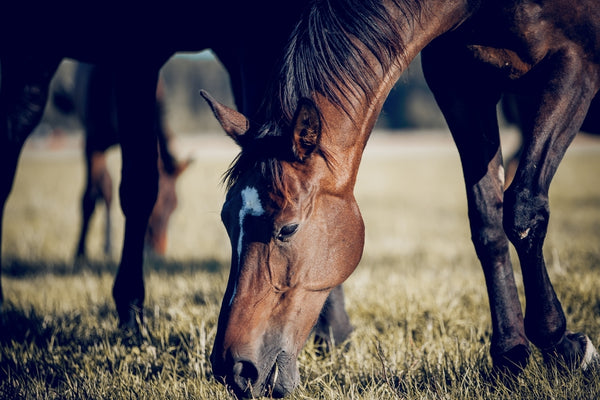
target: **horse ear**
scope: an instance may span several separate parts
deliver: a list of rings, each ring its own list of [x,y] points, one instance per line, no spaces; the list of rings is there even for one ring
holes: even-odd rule
[[[319,111],[315,103],[311,100],[303,97],[299,102],[293,121],[293,149],[295,154],[299,161],[305,161],[317,147],[319,143],[321,132],[321,120]]]
[[[245,137],[245,133],[249,130],[250,125],[248,120],[244,115],[233,109],[217,101],[205,90],[201,90],[200,93],[212,109],[213,113],[224,130],[238,145],[242,146]]]

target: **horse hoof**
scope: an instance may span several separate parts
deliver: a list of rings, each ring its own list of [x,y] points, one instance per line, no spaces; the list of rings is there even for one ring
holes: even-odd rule
[[[567,332],[562,340],[550,351],[544,352],[544,358],[547,364],[553,365],[570,370],[574,370],[580,368],[585,371],[596,365],[600,364],[600,355],[592,343],[588,336],[581,333]]]
[[[587,335],[585,335],[585,350],[583,359],[581,364],[581,368],[585,371],[596,366],[600,365],[600,355],[596,349]]]
[[[514,347],[508,351],[498,356],[494,357],[494,369],[498,372],[504,375],[515,376],[521,373],[527,365],[530,357],[531,351],[528,345],[524,344],[521,344]]]
[[[344,339],[340,341],[336,341],[332,339],[330,335],[324,336],[315,334],[314,339],[315,353],[317,357],[323,357],[331,353],[335,347],[343,352],[347,352],[351,346],[351,342],[348,340],[349,334],[344,336]]]
[[[149,336],[144,323],[143,314],[143,308],[130,304],[126,309],[122,310],[118,309],[119,319],[118,327],[126,341],[127,342],[133,345],[137,345]]]

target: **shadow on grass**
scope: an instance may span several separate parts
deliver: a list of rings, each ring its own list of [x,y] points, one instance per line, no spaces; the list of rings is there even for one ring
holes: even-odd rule
[[[87,330],[81,320],[83,315],[96,315],[99,320],[115,317],[114,306],[108,295],[106,302],[98,305],[91,311],[87,306],[75,312],[48,316],[39,314],[33,307],[21,308],[7,301],[0,305],[0,346],[9,344],[13,341],[19,343],[34,343],[38,346],[43,347],[57,339],[61,342],[75,342],[84,347],[93,346],[102,340],[108,340],[113,344],[126,338],[120,330],[116,329],[117,323],[115,318],[115,331],[107,333],[96,332],[92,329]],[[115,261],[82,260],[72,263],[50,262],[13,259],[7,259],[2,266],[2,276],[24,280],[47,276],[70,276],[77,277],[84,274],[108,274],[115,276],[119,266]],[[171,260],[155,257],[147,257],[144,267],[145,273],[153,272],[167,275],[190,274],[201,272],[218,275],[230,268],[225,262],[214,259],[194,260]],[[190,302],[197,305],[202,305],[209,302],[202,293],[191,294]]]
[[[161,374],[164,366],[170,360],[173,365],[176,358],[181,364],[181,337],[172,334],[166,343],[158,342],[159,349],[155,349],[153,341],[134,341],[124,332],[116,327],[112,329],[98,329],[80,313],[67,313],[48,316],[42,315],[31,308],[22,309],[10,303],[3,305],[0,315],[0,398],[16,398],[23,397],[21,388],[34,381],[42,384],[47,388],[61,391],[70,386],[72,379],[80,376],[82,371],[99,369],[109,374],[133,373],[145,379],[155,378]],[[84,398],[89,396],[73,396],[73,398]],[[108,309],[99,313],[109,313]],[[14,382],[2,385],[10,380]]]
[[[80,316],[72,316],[68,318],[64,316],[57,317],[56,315],[47,317],[36,312],[36,310],[32,307],[25,309],[20,308],[7,301],[2,307],[2,311],[0,314],[0,345],[7,346],[16,343],[32,343],[41,348],[46,348],[51,342],[56,340],[59,336],[63,336],[60,329],[56,329],[59,324],[67,322],[67,318],[71,327],[81,323]],[[73,339],[71,334],[69,338],[61,337],[58,339]],[[98,338],[88,338],[94,341]]]
[[[30,260],[8,259],[3,262],[2,269],[2,275],[13,278],[22,279],[49,274],[64,276],[76,275],[84,272],[95,274],[109,273],[115,275],[118,269],[118,263],[114,261],[88,260],[78,260],[74,262],[48,262],[40,260]],[[192,260],[170,260],[157,257],[146,257],[144,268],[145,272],[158,272],[172,274],[200,272],[217,273],[227,270],[230,266],[222,261],[216,259]]]

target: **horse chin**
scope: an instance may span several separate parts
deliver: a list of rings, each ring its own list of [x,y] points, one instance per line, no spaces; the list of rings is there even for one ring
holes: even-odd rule
[[[275,362],[265,382],[265,393],[262,394],[275,398],[281,398],[286,396],[292,392],[295,389],[299,382],[299,373],[295,356],[286,352],[281,352],[277,357]]]
[[[292,354],[282,351],[276,358],[269,372],[264,375],[264,380],[251,384],[246,380],[242,379],[238,376],[230,377],[226,379],[226,383],[238,399],[246,399],[259,398],[265,396],[271,398],[282,398],[292,393],[299,383],[299,373],[295,358]]]

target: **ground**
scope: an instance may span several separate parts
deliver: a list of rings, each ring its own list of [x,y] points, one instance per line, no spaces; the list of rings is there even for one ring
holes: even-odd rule
[[[31,141],[23,153],[14,189],[7,205],[3,235],[3,285],[6,301],[0,313],[0,398],[167,398],[229,399],[228,393],[212,377],[208,358],[216,330],[216,321],[227,278],[231,248],[219,216],[225,192],[219,179],[237,152],[235,144],[221,134],[179,136],[176,140],[177,155],[196,159],[178,183],[179,206],[171,220],[167,258],[148,260],[146,267],[148,337],[140,347],[127,347],[116,329],[116,317],[110,293],[119,250],[107,259],[102,254],[101,232],[102,216],[94,217],[89,263],[73,263],[79,220],[79,199],[84,181],[79,137],[68,135]],[[515,398],[592,399],[600,395],[600,372],[564,376],[545,369],[538,352],[521,378],[509,384],[491,379],[490,320],[484,281],[470,239],[464,193],[458,155],[447,132],[416,132],[400,134],[376,132],[367,146],[356,187],[356,195],[366,223],[366,244],[362,262],[346,284],[347,308],[356,330],[345,347],[320,357],[309,342],[299,358],[301,384],[292,399],[511,399]],[[600,181],[600,140],[582,135],[575,140],[558,172],[550,192],[551,220],[545,251],[550,274],[566,312],[570,329],[584,331],[600,346]],[[122,216],[117,206],[113,211],[115,244],[122,239]],[[110,152],[112,176],[119,176],[119,152]],[[508,132],[502,137],[508,151],[517,144],[515,132]],[[522,293],[518,262],[513,255],[518,284]]]

